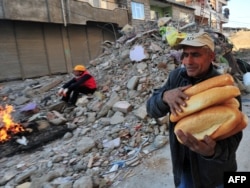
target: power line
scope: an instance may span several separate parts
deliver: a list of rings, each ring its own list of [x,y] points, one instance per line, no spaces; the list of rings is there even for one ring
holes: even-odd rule
[[[233,21],[229,20],[229,22],[239,23],[244,24],[250,24],[250,23],[242,22],[237,21]]]

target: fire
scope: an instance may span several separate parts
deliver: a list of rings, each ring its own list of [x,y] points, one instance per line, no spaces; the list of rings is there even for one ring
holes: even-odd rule
[[[15,123],[12,119],[11,114],[13,111],[13,106],[9,105],[6,105],[5,108],[0,106],[0,142],[3,142],[9,140],[11,137],[11,135],[16,134],[19,132],[25,131],[24,130],[24,128],[19,124]]]

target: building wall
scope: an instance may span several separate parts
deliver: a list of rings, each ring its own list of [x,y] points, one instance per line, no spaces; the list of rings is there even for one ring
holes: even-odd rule
[[[72,71],[72,67],[79,63],[88,66],[90,60],[95,58],[102,53],[101,43],[106,40],[115,41],[120,35],[114,31],[112,26],[108,24],[92,22],[94,23],[89,23],[85,26],[77,25],[69,25],[66,27],[62,24],[56,24],[36,22],[0,20],[0,66],[1,68],[0,81],[6,81],[10,80],[31,78],[54,74],[67,73]]]
[[[0,19],[5,19],[25,21],[43,22],[50,23],[71,24],[86,25],[87,22],[92,21],[96,21],[116,24],[120,27],[122,27],[128,23],[128,13],[126,9],[122,8],[116,8],[111,10],[107,9],[97,8],[92,6],[88,3],[79,1],[71,0],[0,0]]]
[[[129,11],[130,9],[131,21],[131,25],[135,26],[138,25],[145,23],[145,21],[151,20],[150,13],[150,5],[149,0],[127,0],[127,6]],[[144,20],[134,19],[132,19],[132,14],[131,10],[132,10],[131,6],[131,2],[136,2],[144,4],[144,8],[145,18]]]
[[[0,81],[18,79],[24,79],[54,74],[71,72],[74,65],[79,64],[88,65],[89,61],[99,56],[102,52],[101,46],[103,41],[107,40],[112,41],[116,41],[119,36],[118,30],[128,23],[128,11],[123,8],[117,8],[112,11],[93,7],[88,3],[72,0],[0,0],[0,66],[1,68]]]
[[[163,17],[164,15],[164,10],[162,8],[155,6],[151,6],[151,11],[157,12],[158,14],[158,18],[155,14],[154,16],[156,17],[152,18],[155,20],[159,18],[159,17]]]
[[[89,3],[91,6],[99,8],[107,9],[112,10],[119,7],[119,6],[116,1],[117,0],[107,0],[109,1],[105,0],[77,0],[75,1],[85,2]]]
[[[177,6],[173,5],[172,8],[172,16],[173,20],[183,20],[189,18],[194,18],[194,14],[193,10],[187,9]]]
[[[176,0],[176,2],[180,2],[187,5],[194,7],[196,9],[195,11],[195,15],[197,23],[203,25],[207,26],[219,31],[222,31],[222,28],[223,24],[228,22],[228,18],[225,17],[222,12],[222,7],[227,5],[227,0],[202,0],[205,4],[204,15],[200,15],[201,9],[201,0],[192,0],[194,1],[188,0]]]
[[[194,9],[186,7],[182,4],[177,4],[173,2],[164,1],[160,1],[160,6],[155,5],[155,6],[150,5],[150,1],[148,0],[129,0],[127,1],[128,5],[128,10],[131,10],[131,2],[135,2],[142,3],[144,4],[145,18],[144,20],[134,19],[130,19],[132,20],[131,23],[133,25],[137,25],[142,24],[146,21],[152,20],[151,19],[150,11],[152,10],[156,10],[159,14],[159,18],[162,17],[166,16],[165,13],[169,13],[169,17],[170,15],[174,21],[175,20],[177,21],[183,18],[184,17],[192,17],[194,20]]]

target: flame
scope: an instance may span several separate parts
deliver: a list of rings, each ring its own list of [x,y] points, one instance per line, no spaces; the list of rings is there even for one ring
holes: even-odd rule
[[[6,105],[5,108],[4,108],[0,106],[0,142],[2,142],[6,141],[10,139],[12,134],[16,134],[20,132],[24,131],[24,128],[20,125],[16,123],[12,120],[11,114],[13,111],[13,106],[9,105]]]

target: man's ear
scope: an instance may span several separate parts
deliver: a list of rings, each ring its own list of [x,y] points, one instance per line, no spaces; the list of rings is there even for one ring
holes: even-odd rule
[[[216,55],[215,57],[215,53],[211,51],[210,55],[211,59],[211,63],[213,61],[215,61]]]

